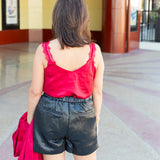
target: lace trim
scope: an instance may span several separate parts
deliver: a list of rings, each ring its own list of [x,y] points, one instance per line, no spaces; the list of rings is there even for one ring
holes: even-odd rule
[[[46,49],[47,47],[47,51],[50,61],[55,62],[51,53],[51,46],[50,48],[49,43],[48,41],[47,45]]]
[[[89,55],[89,61],[92,57],[92,44],[90,44],[90,48]]]
[[[56,65],[56,63],[53,58],[51,54],[51,47],[49,46],[49,42],[43,42],[42,44],[43,50],[44,55],[45,53],[45,57],[49,64],[50,63],[55,63]],[[96,50],[95,45],[95,43],[91,44],[90,45],[90,50],[88,54],[89,54],[89,58],[86,63],[77,69],[75,71],[81,69],[79,68],[83,68],[86,64],[87,66],[87,62],[88,64],[90,60],[94,66],[95,62],[94,63],[95,51]],[[65,70],[67,69],[65,69],[57,65],[56,66]],[[73,72],[73,71],[69,71],[71,72]],[[70,70],[67,70],[68,71]]]
[[[49,58],[47,53],[46,44],[44,41],[42,44],[43,52],[45,56],[45,58],[48,62],[49,60]]]
[[[96,50],[95,43],[92,44],[92,49],[91,54],[92,52],[91,57],[92,63],[95,68],[95,52]]]
[[[96,48],[95,45],[95,43],[93,43],[92,46],[92,58],[94,62]]]

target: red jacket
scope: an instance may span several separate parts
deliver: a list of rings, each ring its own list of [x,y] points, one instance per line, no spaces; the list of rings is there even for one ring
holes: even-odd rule
[[[18,160],[43,160],[42,155],[33,151],[33,120],[30,125],[27,122],[27,112],[23,114],[19,121],[18,127],[16,131],[14,132],[12,136],[13,144],[14,155],[15,157],[19,157]]]

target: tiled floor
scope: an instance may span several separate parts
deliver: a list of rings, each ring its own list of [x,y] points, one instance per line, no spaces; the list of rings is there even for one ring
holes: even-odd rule
[[[97,160],[160,160],[160,97],[160,54],[158,51],[144,50],[136,50],[126,54],[111,54],[103,53],[105,64],[105,69],[103,93],[103,101],[99,133],[99,148],[97,151]],[[0,160],[15,160],[12,155],[12,145],[11,136],[17,125],[19,117],[27,110],[27,101],[28,91],[31,79],[32,71],[32,63],[35,50],[38,44],[34,43],[22,43],[20,44],[16,44],[0,46],[0,123],[1,121],[0,130]],[[72,155],[67,153],[66,160],[73,160]]]

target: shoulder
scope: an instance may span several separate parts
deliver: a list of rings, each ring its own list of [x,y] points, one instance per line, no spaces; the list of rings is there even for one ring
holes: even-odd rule
[[[45,49],[44,45],[47,43],[44,42],[42,43],[37,46],[34,58],[39,60],[42,61],[43,61],[46,56],[45,55]]]
[[[48,48],[46,48],[48,43],[50,42],[41,42],[43,43],[39,44],[36,50],[36,54],[39,56],[44,57],[45,53],[46,55],[46,49]]]
[[[45,52],[46,52],[44,49],[43,44],[45,43],[42,43],[38,45],[36,50],[35,53],[33,63],[33,65],[38,65],[36,66],[43,65],[43,67],[44,69],[47,64],[48,58],[48,57]]]
[[[94,43],[95,47],[95,56],[99,58],[103,55],[102,54],[100,46],[98,44]]]
[[[94,43],[95,45],[96,51],[100,53],[101,51],[101,50],[100,46],[96,43]]]
[[[100,46],[99,45],[95,43],[95,63],[97,67],[100,63],[103,63],[103,57]]]

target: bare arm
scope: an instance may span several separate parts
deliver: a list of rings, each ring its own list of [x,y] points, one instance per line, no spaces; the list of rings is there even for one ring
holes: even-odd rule
[[[95,61],[95,66],[98,66],[95,68],[97,68],[95,77],[93,85],[93,100],[95,111],[97,121],[99,121],[100,114],[101,110],[102,100],[102,93],[103,81],[104,67],[104,63],[101,51],[98,45],[96,45]]]
[[[42,50],[41,44],[37,49],[37,51],[36,51],[33,63],[33,69],[32,78],[32,82],[29,90],[28,101],[28,107],[27,122],[30,124],[33,118],[34,112],[37,105],[41,96],[43,90],[44,74],[44,67],[42,61],[43,61]]]

